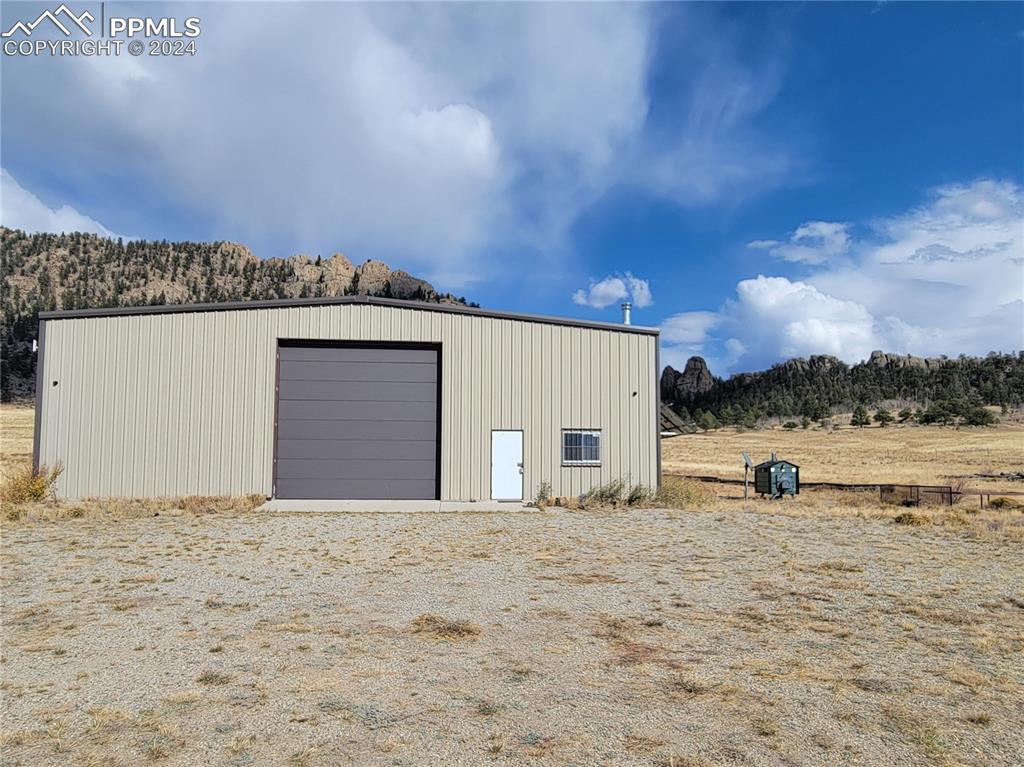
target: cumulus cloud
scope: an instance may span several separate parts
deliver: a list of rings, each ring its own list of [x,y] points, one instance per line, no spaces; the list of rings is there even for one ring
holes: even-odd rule
[[[1012,351],[1024,348],[1024,196],[1019,184],[983,178],[974,182],[949,185],[932,190],[926,203],[908,211],[866,222],[870,235],[851,239],[848,228],[800,226],[786,242],[765,241],[753,246],[773,251],[781,247],[800,247],[797,232],[819,238],[818,248],[831,237],[832,254],[842,258],[814,261],[803,279],[762,275],[738,282],[735,295],[715,313],[694,313],[693,326],[706,332],[675,333],[676,317],[666,320],[664,340],[670,346],[675,343],[693,353],[705,353],[719,364],[716,372],[758,368],[788,357],[824,353],[852,362],[866,358],[873,349],[920,355],[984,354],[993,350]]]
[[[650,306],[653,302],[653,296],[648,281],[634,277],[633,275],[627,272],[625,277],[626,283],[633,305],[638,308],[644,308]]]
[[[677,344],[701,344],[707,340],[709,331],[719,323],[721,318],[718,313],[706,311],[693,311],[670,316],[661,323],[661,336],[664,343]]]
[[[874,318],[864,306],[822,292],[811,285],[781,277],[760,276],[742,281],[736,287],[737,298],[728,311],[732,326],[744,336],[743,347],[770,348],[781,357],[804,356],[815,352],[858,359],[870,353],[875,343]]]
[[[628,300],[637,308],[643,308],[649,306],[653,303],[653,298],[648,281],[636,277],[627,271],[623,276],[609,276],[598,282],[592,281],[587,289],[579,289],[573,294],[572,299],[575,304],[599,309],[603,309],[618,302]]]
[[[666,119],[664,130],[651,130],[648,82],[656,56],[651,7],[638,4],[565,5],[261,4],[258,11],[230,4],[175,5],[177,16],[192,12],[202,18],[203,32],[196,57],[89,57],[71,65],[57,58],[9,59],[4,63],[4,97],[3,134],[5,156],[34,164],[40,177],[60,177],[73,205],[88,199],[98,218],[118,227],[144,228],[150,236],[214,236],[245,241],[263,256],[337,249],[414,269],[449,289],[514,268],[494,253],[504,248],[534,261],[564,257],[565,235],[583,210],[613,187],[630,184],[688,206],[748,195],[779,182],[788,165],[783,150],[754,129],[754,121],[778,91],[779,71],[749,60],[738,41],[710,33],[716,12],[701,8],[679,10],[693,17],[691,65],[680,69],[681,92],[670,97],[686,119]],[[122,203],[126,190],[133,190],[130,214]],[[167,231],[167,220],[191,222]],[[642,290],[627,286],[642,303]]]
[[[98,222],[66,204],[55,208],[49,207],[30,191],[21,186],[15,178],[5,169],[0,169],[0,224],[5,226],[30,232],[86,232],[114,238],[119,236]]]
[[[782,242],[775,240],[755,240],[748,243],[749,248],[766,250],[774,257],[788,261],[810,264],[819,264],[844,255],[848,252],[850,244],[849,225],[845,223],[818,221],[810,221],[799,226],[791,235],[787,241]]]
[[[811,274],[806,280],[824,292],[862,303],[876,318],[897,317],[908,327],[939,330],[916,341],[921,353],[952,353],[1021,348],[1024,323],[1019,308],[1024,300],[1024,194],[1014,182],[984,179],[973,182],[943,186],[932,191],[927,203],[910,211],[870,222],[871,236],[857,244],[857,255],[851,263]],[[985,319],[1017,305],[1017,323],[1003,326]],[[906,349],[915,335],[906,329],[897,333],[908,340],[892,339]]]

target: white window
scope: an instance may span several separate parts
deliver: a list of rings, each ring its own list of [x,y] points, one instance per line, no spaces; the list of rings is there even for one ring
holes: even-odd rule
[[[596,430],[562,430],[562,465],[587,466],[597,466],[601,464],[601,432]]]

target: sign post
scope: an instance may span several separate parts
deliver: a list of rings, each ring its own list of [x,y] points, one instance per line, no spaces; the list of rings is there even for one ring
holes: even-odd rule
[[[749,475],[749,470],[754,466],[748,453],[744,452],[743,451],[742,456],[744,460],[744,501],[748,501],[749,481],[748,477]]]

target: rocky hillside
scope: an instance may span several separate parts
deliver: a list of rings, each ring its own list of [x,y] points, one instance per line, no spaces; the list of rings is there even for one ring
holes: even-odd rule
[[[356,267],[340,252],[326,258],[297,255],[286,258],[258,259],[246,246],[229,242],[210,243],[114,240],[88,234],[32,234],[0,227],[0,273],[2,277],[0,344],[0,397],[5,401],[32,396],[36,355],[31,350],[32,339],[36,337],[39,310],[110,307],[150,304],[178,304],[361,294],[435,302],[465,303],[464,299],[437,293],[429,283],[372,259]]]
[[[1012,354],[992,353],[985,357],[929,358],[890,354],[876,350],[865,362],[849,365],[834,357],[823,355],[791,359],[760,372],[738,374],[724,380],[712,376],[704,360],[698,356],[690,358],[682,372],[666,366],[661,378],[661,399],[685,416],[711,412],[719,422],[746,424],[768,417],[807,417],[814,419],[826,417],[836,410],[850,411],[857,405],[873,407],[888,403],[925,407],[937,401],[966,401],[978,404],[1020,406],[1024,401],[1024,353]]]

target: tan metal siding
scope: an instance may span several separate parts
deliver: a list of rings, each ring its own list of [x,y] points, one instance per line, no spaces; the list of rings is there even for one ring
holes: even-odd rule
[[[444,500],[483,500],[490,496],[490,442],[492,429],[524,430],[525,495],[530,498],[546,480],[557,495],[575,495],[616,477],[651,486],[657,484],[656,335],[374,305],[352,304],[215,312],[48,319],[41,392],[40,463],[66,465],[56,489],[64,497],[214,495],[247,493],[272,494],[276,347],[278,338],[433,342],[442,345],[441,487]],[[603,431],[601,467],[561,466],[561,429],[593,428]]]

